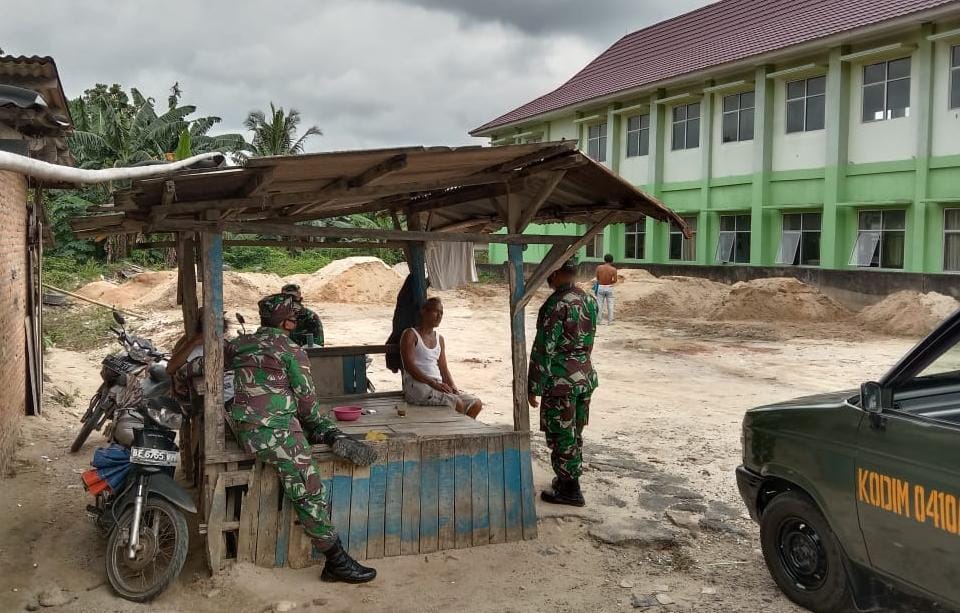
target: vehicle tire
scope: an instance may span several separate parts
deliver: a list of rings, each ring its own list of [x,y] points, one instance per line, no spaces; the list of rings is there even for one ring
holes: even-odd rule
[[[775,582],[790,600],[816,613],[832,613],[849,610],[852,605],[852,592],[845,569],[845,556],[827,522],[815,503],[803,493],[788,491],[775,497],[765,508],[760,520],[761,547],[768,568]]]
[[[102,396],[102,392],[99,390],[91,401],[92,410],[89,411],[76,438],[70,448],[70,453],[75,453],[79,451],[89,436],[96,427],[103,415],[103,409],[101,401]]]
[[[186,519],[178,509],[165,500],[157,497],[148,497],[143,506],[141,525],[141,552],[137,559],[131,561],[127,557],[127,542],[123,535],[129,534],[133,519],[133,506],[128,507],[110,533],[106,555],[106,569],[109,582],[118,595],[125,599],[136,602],[147,602],[163,592],[182,570],[188,550],[188,529]],[[158,556],[162,557],[155,566],[154,562]]]

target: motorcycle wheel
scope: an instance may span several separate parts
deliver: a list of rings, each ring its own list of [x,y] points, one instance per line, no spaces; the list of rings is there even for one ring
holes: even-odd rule
[[[88,413],[79,432],[70,449],[70,453],[76,453],[81,449],[86,440],[96,427],[100,420],[103,414],[103,408],[101,404],[102,391],[98,391],[91,401],[92,410],[88,410]]]
[[[106,569],[109,582],[117,594],[125,599],[136,602],[147,602],[163,592],[182,570],[188,550],[188,529],[186,520],[181,512],[165,500],[150,496],[143,504],[140,534],[140,550],[134,561],[127,558],[128,541],[133,519],[133,506],[127,509],[111,532],[108,540],[106,560]]]

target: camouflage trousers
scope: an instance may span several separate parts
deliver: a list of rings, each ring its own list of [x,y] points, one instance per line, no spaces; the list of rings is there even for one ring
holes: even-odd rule
[[[544,433],[547,444],[551,451],[551,465],[558,478],[570,480],[577,479],[582,475],[582,432],[588,421],[591,393],[577,395],[545,396],[541,397],[540,428]]]
[[[312,540],[316,549],[321,552],[330,548],[337,541],[337,534],[330,520],[327,502],[318,467],[310,452],[310,446],[295,417],[289,429],[278,429],[242,422],[237,422],[237,434],[241,443],[261,461],[274,465],[279,474],[285,496],[292,502],[296,513],[306,533]]]

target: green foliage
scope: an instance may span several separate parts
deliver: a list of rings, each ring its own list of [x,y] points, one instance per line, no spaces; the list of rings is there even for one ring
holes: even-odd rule
[[[236,246],[224,249],[224,260],[232,269],[249,272],[268,272],[283,276],[314,273],[334,260],[352,255],[367,255],[377,257],[392,265],[403,260],[402,252],[390,249],[359,249],[355,250],[333,249],[305,249],[292,251],[284,248],[251,246],[247,247]]]
[[[45,346],[54,346],[75,351],[86,351],[109,345],[113,339],[110,329],[114,323],[110,310],[104,308],[82,306],[84,307],[62,307],[45,309],[42,324],[42,333]]]
[[[109,270],[105,264],[93,259],[84,259],[80,260],[63,256],[45,255],[43,263],[44,282],[59,288],[70,290],[108,274]]]
[[[244,122],[244,126],[254,134],[250,145],[240,157],[258,157],[303,154],[306,141],[309,137],[322,135],[322,131],[316,126],[310,126],[303,134],[298,137],[297,132],[302,119],[299,111],[294,108],[285,113],[283,107],[277,108],[271,101],[269,118],[263,111],[258,110],[250,112]]]
[[[192,156],[191,141],[191,134],[187,129],[181,132],[175,153],[176,160],[184,160]]]

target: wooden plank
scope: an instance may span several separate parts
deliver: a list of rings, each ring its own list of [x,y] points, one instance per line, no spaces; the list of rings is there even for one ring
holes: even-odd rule
[[[293,503],[288,497],[284,495],[281,502],[281,508],[278,517],[277,538],[275,550],[275,567],[283,567],[287,565],[288,557],[288,551],[290,543],[292,516],[296,514],[293,511]]]
[[[305,532],[301,523],[295,511],[290,514],[289,539],[289,543],[286,561],[288,566],[293,569],[299,569],[304,568],[312,564],[311,556],[312,550],[312,541]]]
[[[535,194],[527,204],[519,218],[516,229],[511,228],[511,232],[522,232],[536,216],[542,206],[553,192],[556,187],[562,180],[567,170],[560,170],[549,173],[546,173],[545,181],[538,192]]]
[[[349,554],[358,560],[366,557],[368,541],[367,539],[370,485],[370,466],[355,466],[353,469],[350,516]]]
[[[280,485],[278,473],[273,465],[264,462],[260,477],[260,490],[257,532],[256,565],[263,567],[272,567],[276,565],[276,544],[278,524],[278,517],[280,509]]]
[[[522,487],[520,469],[520,458],[518,440],[518,434],[511,434],[503,436],[504,491],[505,509],[505,538],[507,542],[519,541],[522,537]]]
[[[367,534],[367,559],[376,559],[384,557],[385,516],[386,508],[386,489],[388,450],[384,444],[378,451],[378,458],[374,464],[370,466],[369,504]]]
[[[343,461],[334,463],[331,496],[332,507],[331,512],[331,520],[339,535],[344,548],[349,549],[351,500],[353,465]]]
[[[401,554],[405,555],[418,553],[419,549],[420,499],[419,487],[420,483],[420,445],[417,441],[403,444],[403,484],[401,522]]]
[[[344,346],[318,347],[305,349],[309,357],[334,357],[348,355],[353,356],[371,354],[383,354],[392,349],[399,349],[399,345],[348,345]],[[403,394],[399,392],[392,392],[395,393]]]
[[[319,396],[330,395],[338,395],[343,393],[344,387],[344,374],[342,366],[343,357],[310,357],[311,372],[316,392]]]
[[[523,249],[517,245],[508,245],[508,254],[507,273],[509,285],[511,310],[512,315],[510,320],[511,340],[511,352],[513,376],[512,383],[513,417],[514,429],[524,431],[529,430],[529,410],[527,388],[527,364],[525,326],[525,319],[522,307],[519,311],[512,308],[523,297],[525,284],[523,273]]]
[[[198,318],[199,308],[197,299],[196,250],[195,242],[192,233],[178,233],[176,242],[178,271],[178,302],[181,306],[185,333],[192,334],[196,327]]]
[[[503,437],[487,438],[488,464],[489,543],[503,543],[505,539],[504,475],[503,468]]]
[[[384,540],[384,556],[397,556],[401,554],[403,472],[403,448],[400,443],[392,442],[388,444],[388,458],[386,480],[385,507]]]
[[[332,505],[333,477],[335,461],[318,462],[319,471],[327,506],[327,514],[328,518],[332,516]],[[318,560],[324,557],[319,551],[314,550],[311,542],[311,560]]]
[[[460,438],[455,441],[455,457],[454,461],[455,481],[455,495],[454,499],[455,515],[455,546],[459,549],[472,546],[472,481],[471,477],[472,461],[472,454],[469,439]]]
[[[226,512],[226,494],[222,474],[218,474],[208,515],[207,530],[207,548],[209,565],[213,573],[218,573],[222,567],[225,543],[223,531]]]
[[[474,547],[489,544],[489,486],[488,463],[487,441],[481,437],[470,440],[470,448],[472,455],[471,477],[472,481],[472,524],[473,534],[472,539]]]
[[[223,381],[223,270],[222,236],[218,233],[204,232],[202,236],[201,243],[203,255],[204,353],[204,421],[205,425],[204,440],[204,451],[207,456],[224,451]]]
[[[429,553],[437,551],[439,546],[438,534],[439,518],[439,463],[440,446],[438,441],[427,441],[422,444],[420,495],[421,502],[420,511],[420,553]]]
[[[255,462],[247,490],[243,497],[241,504],[240,525],[238,540],[238,562],[254,563],[256,559],[257,534],[261,470],[261,462]]]
[[[455,497],[456,493],[455,468],[455,452],[453,440],[437,440],[439,458],[438,479],[438,504],[439,508],[438,527],[438,545],[441,550],[452,549],[456,546],[455,531]]]
[[[519,453],[522,500],[522,530],[524,541],[538,538],[538,523],[536,509],[536,493],[534,489],[532,469],[531,443],[529,433],[519,434]]]

